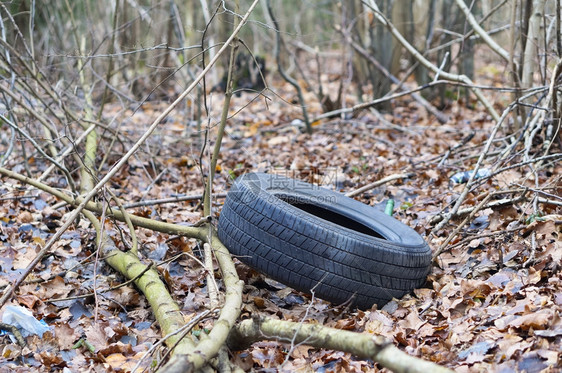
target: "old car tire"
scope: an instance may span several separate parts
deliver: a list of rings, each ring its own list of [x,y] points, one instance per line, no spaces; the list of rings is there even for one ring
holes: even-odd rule
[[[399,298],[424,283],[431,266],[431,252],[426,242],[414,230],[395,219],[371,207],[333,191],[307,183],[277,175],[258,173],[249,173],[238,178],[227,195],[219,220],[218,229],[219,238],[239,260],[272,278],[302,292],[314,293],[316,297],[339,304],[350,300],[355,305],[364,309],[376,304],[381,306],[394,297]]]

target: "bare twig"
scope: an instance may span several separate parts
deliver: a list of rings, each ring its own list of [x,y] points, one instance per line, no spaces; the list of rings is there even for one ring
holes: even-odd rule
[[[474,207],[470,207],[466,208],[457,210],[455,214],[451,215],[450,213],[446,215],[440,214],[436,215],[430,220],[430,224],[436,224],[445,220],[445,218],[451,219],[453,217],[459,216],[463,216],[471,213],[474,209]],[[515,198],[508,198],[494,201],[481,208],[482,209],[504,207],[502,206],[512,205],[526,200],[524,196],[520,196]]]
[[[109,192],[111,195],[111,199],[115,201],[121,212],[123,216],[129,230],[131,237],[131,245],[130,250],[133,254],[138,255],[138,241],[137,236],[135,232],[135,228],[130,218],[130,214],[126,211],[120,200],[113,192],[109,190]]]
[[[29,141],[39,153],[43,156],[64,173],[66,179],[72,190],[75,190],[74,183],[69,171],[61,164],[57,160],[53,158],[43,151],[42,147],[28,134],[16,125],[6,117],[0,113],[0,118],[12,128]]]
[[[472,210],[466,218],[460,223],[440,246],[437,251],[433,255],[433,260],[435,260],[442,252],[446,250],[448,244],[460,231],[469,221],[471,221],[475,214],[480,211],[493,195],[492,193],[488,193],[484,199],[476,206]]]
[[[266,0],[266,8],[269,15],[274,25],[276,37],[275,52],[276,59],[279,72],[286,81],[294,87],[297,92],[298,97],[307,131],[309,134],[313,132],[312,131],[311,123],[308,117],[308,113],[302,92],[302,90],[298,82],[287,74],[282,66],[281,59],[280,50],[283,44],[283,40],[281,36],[281,30],[272,10],[270,0]]]
[[[463,0],[455,0],[456,4],[462,11],[464,13],[467,20],[470,24],[474,30],[484,41],[490,48],[505,60],[510,63],[516,64],[516,61],[512,61],[511,57],[509,52],[504,49],[491,38],[488,34],[479,24],[470,11],[470,10]]]
[[[94,292],[69,297],[61,298],[54,298],[45,300],[45,302],[51,303],[55,303],[60,302],[71,300],[87,298],[93,296],[97,293],[97,294],[101,294],[119,289],[133,283],[145,274],[148,270],[152,268],[153,263],[151,261],[143,270],[134,277],[118,285],[105,289],[97,290]]]
[[[426,43],[425,55],[429,55],[436,52],[450,47],[455,44],[459,44],[464,43],[467,39],[474,40],[479,39],[479,35],[474,35],[475,31],[471,29],[460,37],[445,43],[439,45],[433,48],[430,48],[431,37],[426,37],[427,40]],[[488,19],[499,9],[510,0],[503,0],[497,4],[483,17],[478,22],[479,25],[484,23]],[[516,26],[506,25],[504,26],[498,27],[492,30],[487,31],[487,35],[492,35],[496,33],[505,31],[505,29],[514,29]]]
[[[192,319],[178,330],[171,333],[165,336],[152,346],[140,360],[136,364],[132,371],[133,373],[137,371],[140,367],[145,359],[149,357],[153,354],[155,350],[161,346],[169,339],[177,335],[181,335],[178,341],[183,340],[189,331],[200,322],[210,314],[216,311],[216,309],[210,309],[204,311]]]
[[[415,175],[414,173],[401,173],[397,174],[394,174],[381,179],[357,189],[344,194],[348,197],[352,197],[360,194],[366,191],[370,190],[387,183],[396,180],[400,179],[409,178]]]
[[[460,82],[454,82],[447,80],[437,80],[439,81],[434,81],[415,88],[391,95],[385,96],[384,97],[367,102],[358,104],[350,108],[344,108],[325,113],[315,117],[312,122],[322,119],[334,117],[346,113],[356,113],[362,110],[393,99],[409,95],[438,85],[447,84],[460,87],[484,89],[499,91],[507,91],[511,92],[519,90],[516,88],[500,88],[488,86],[482,86]],[[525,90],[529,95],[533,95],[542,90],[546,90],[546,87],[538,87]]]
[[[537,198],[538,202],[543,204],[547,204],[551,205],[560,206],[562,207],[562,201],[556,201],[548,199],[542,198],[538,197],[540,198]]]
[[[449,56],[449,52],[447,51],[444,56],[441,64],[438,68],[437,72],[435,73],[434,82],[438,80],[439,80],[439,76],[440,74],[443,70],[447,62]]]
[[[445,162],[452,152],[454,152],[463,147],[467,143],[474,137],[475,133],[474,131],[471,131],[468,135],[463,138],[460,142],[451,148],[448,149],[436,167],[441,168]]]
[[[357,43],[352,40],[348,36],[348,41],[355,50],[380,71],[395,84],[399,84],[400,82],[398,78],[393,75],[369,53]],[[422,105],[425,109],[437,118],[440,123],[446,123],[449,118],[444,114],[436,108],[424,98],[420,95],[414,91],[408,90],[401,87],[400,90],[402,94],[407,92],[411,94],[412,98]],[[382,98],[388,98],[386,96]]]
[[[220,315],[206,339],[201,341],[197,345],[196,349],[191,355],[174,355],[166,365],[162,369],[163,372],[167,372],[186,371],[199,368],[210,358],[216,355],[224,343],[234,324],[239,315],[242,303],[242,292],[243,282],[239,279],[232,259],[228,251],[220,241],[215,231],[213,229],[212,236],[207,239],[213,249],[222,272],[226,290],[225,298]]]
[[[68,145],[64,150],[56,159],[57,162],[61,162],[63,159],[74,151],[76,150],[74,146],[80,143],[87,137],[89,133],[95,129],[96,125],[93,124],[85,130],[76,140],[72,145]],[[42,181],[53,171],[57,164],[53,163],[37,178],[38,181]]]
[[[203,198],[203,194],[197,194],[199,195],[185,196],[181,196],[150,200],[129,203],[124,205],[124,208],[129,209],[129,208],[142,207],[163,204],[173,203],[187,201],[191,201],[200,200]],[[215,198],[225,198],[227,193],[217,193],[212,196]]]
[[[457,212],[467,196],[479,169],[493,142],[493,141],[503,122],[507,117],[513,106],[513,104],[505,109],[502,115],[498,120],[491,132],[484,148],[475,166],[473,171],[461,194],[457,200],[451,211],[432,229],[432,233],[434,234],[444,226]]]
[[[218,286],[217,286],[214,275],[213,261],[212,248],[208,243],[203,243],[204,250],[204,254],[205,266],[207,274],[207,290],[210,301],[211,309],[219,306]]]
[[[165,117],[166,118],[175,107],[185,99],[190,92],[194,89],[204,76],[212,67],[234,39],[257,4],[259,0],[255,0],[241,23],[233,32],[227,41],[207,66],[189,86],[179,95],[177,99],[164,110],[153,122],[146,131],[139,139],[129,150],[93,188],[90,192],[83,197],[82,201],[70,215],[67,220],[50,239],[40,251],[13,285],[5,290],[0,300],[0,308],[10,298],[13,292],[31,272],[53,245],[72,224],[82,211],[86,205],[99,191],[121,168],[148,138]]]
[[[484,233],[478,232],[476,238],[481,239],[483,238],[496,236],[514,233],[524,229],[527,227],[525,226],[520,226],[515,228],[504,230],[497,231],[489,233]],[[471,241],[475,238],[474,236],[470,236],[452,245],[447,248],[448,250],[452,250],[452,249],[463,245]]]
[[[238,48],[238,43],[237,39],[234,39],[230,52],[229,65],[227,77],[227,84],[223,105],[221,117],[213,151],[210,162],[210,168],[208,171],[208,175],[205,186],[205,196],[203,201],[204,207],[204,215],[207,216],[211,215],[211,205],[213,185],[214,176],[216,171],[216,167],[226,126],[230,104],[233,93],[232,88],[232,80],[237,48]]]
[[[562,12],[560,0],[556,0],[555,4],[555,16],[556,28],[555,26],[556,32],[556,38],[557,54],[559,58],[562,58],[562,45],[561,24],[561,12]]]
[[[436,74],[439,70],[438,67],[433,64],[421,54],[403,37],[393,24],[389,22],[380,10],[374,0],[364,0],[363,3],[367,5],[373,11],[376,18],[389,29],[392,34],[400,43],[405,48],[424,66]],[[471,88],[471,90],[485,107],[495,121],[499,121],[500,117],[490,102],[486,99],[478,88]],[[469,85],[473,85],[473,83],[466,75],[457,75],[441,71],[440,76],[446,80],[462,82]]]

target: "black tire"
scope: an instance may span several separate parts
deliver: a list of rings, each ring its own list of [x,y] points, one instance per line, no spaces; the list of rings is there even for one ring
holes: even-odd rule
[[[394,297],[398,298],[423,284],[431,266],[431,252],[426,242],[412,229],[393,218],[371,207],[333,191],[300,181],[276,175],[257,173],[249,173],[238,178],[227,195],[219,220],[218,229],[219,238],[239,260],[274,279],[302,292],[310,293],[314,291],[315,296],[338,304],[351,300],[354,305],[364,309],[369,308],[374,304],[381,306]]]

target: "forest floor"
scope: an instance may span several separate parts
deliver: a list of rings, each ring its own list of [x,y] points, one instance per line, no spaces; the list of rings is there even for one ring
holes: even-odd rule
[[[562,207],[558,204],[539,203],[539,217],[529,199],[516,199],[518,194],[510,191],[530,188],[551,201],[561,202],[562,162],[545,162],[535,175],[522,165],[485,179],[468,196],[463,207],[476,207],[488,192],[496,192],[491,200],[514,199],[500,208],[483,208],[465,225],[436,260],[425,285],[401,299],[393,300],[381,309],[358,310],[331,304],[281,285],[237,262],[238,273],[245,283],[242,318],[263,315],[286,320],[320,324],[346,330],[384,335],[409,354],[464,372],[553,372],[561,369],[562,316]],[[465,186],[449,180],[454,173],[472,170],[495,124],[476,102],[471,110],[461,101],[451,101],[444,112],[451,119],[442,125],[408,96],[394,101],[390,113],[380,114],[366,110],[353,118],[325,120],[315,123],[313,135],[306,134],[295,120],[301,117],[300,109],[271,95],[269,100],[246,93],[234,99],[215,179],[214,206],[217,215],[234,177],[253,171],[274,172],[347,192],[395,173],[412,172],[411,178],[390,182],[355,197],[361,202],[383,209],[389,197],[395,200],[395,218],[412,227],[425,238],[435,252],[466,216],[456,218],[432,235],[432,218],[451,208]],[[66,232],[52,252],[18,291],[11,304],[25,307],[51,327],[53,332],[27,338],[28,346],[22,349],[5,337],[0,338],[0,369],[19,371],[68,368],[73,371],[130,371],[161,335],[146,299],[132,286],[114,288],[123,280],[95,254],[94,231],[82,220]],[[203,134],[196,135],[189,108],[173,112],[136,156],[113,179],[109,187],[126,203],[203,193],[202,170],[208,170],[209,156],[201,153]],[[62,222],[68,210],[55,208],[56,198],[3,177],[0,184],[0,287],[13,282]],[[188,320],[205,310],[208,304],[205,272],[198,261],[196,241],[137,229],[142,256],[154,262]],[[232,353],[232,360],[243,369],[261,371],[369,372],[378,370],[375,362],[356,359],[347,353],[265,341]],[[123,143],[104,142],[107,158],[104,169],[120,158],[168,103],[148,101],[133,115],[134,107],[110,106],[105,117],[115,117],[111,127],[120,131]],[[175,223],[195,223],[203,216],[198,200],[172,203],[151,203],[131,209],[135,214]],[[494,142],[482,167],[491,168],[498,160],[498,153],[509,146],[506,139]],[[31,175],[37,175],[49,165],[39,155],[27,159]],[[127,225],[107,220],[106,229],[120,243]],[[210,102],[212,123],[219,119],[223,95],[213,94]],[[511,100],[507,93],[490,92],[486,95],[500,108]],[[25,174],[24,158],[13,158],[6,167]],[[312,117],[322,113],[314,95],[306,95]],[[292,87],[280,84],[274,88],[281,97],[295,97]],[[210,318],[198,323],[193,333],[200,333],[213,325]],[[59,175],[44,181],[51,186],[66,187]],[[211,130],[207,150],[213,145],[215,129]],[[507,165],[522,161],[516,152]],[[145,359],[139,366],[148,367],[153,360]],[[444,156],[459,143],[463,146]],[[350,95],[348,106],[356,104]],[[540,157],[540,143],[534,151]],[[92,290],[105,291],[91,296]]]

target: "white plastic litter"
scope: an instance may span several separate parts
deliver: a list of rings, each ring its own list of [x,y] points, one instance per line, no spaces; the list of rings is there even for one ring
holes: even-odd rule
[[[41,338],[45,332],[50,331],[50,327],[42,320],[40,321],[36,319],[28,309],[18,306],[6,306],[2,318],[2,322],[17,327],[20,331],[23,337],[26,337],[32,335],[39,335]]]
[[[469,171],[459,172],[450,177],[450,180],[455,183],[466,183],[470,178],[474,172],[474,170]],[[479,169],[475,175],[475,179],[483,178],[488,177],[491,175],[491,170],[487,169]]]

